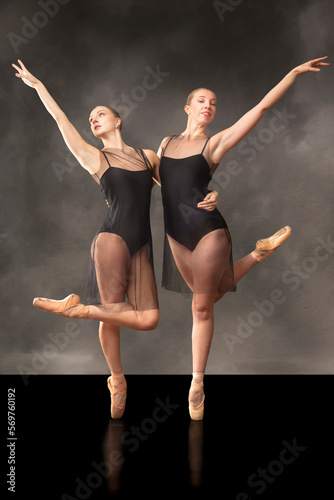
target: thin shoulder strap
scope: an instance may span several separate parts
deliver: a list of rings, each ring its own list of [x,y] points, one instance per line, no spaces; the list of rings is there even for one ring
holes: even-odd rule
[[[167,147],[172,139],[177,136],[173,135],[171,136],[170,137],[165,146],[163,149],[163,155],[162,155],[163,157],[165,152],[167,148]]]
[[[206,146],[210,138],[209,136],[205,143],[203,148],[201,154],[203,154]]]
[[[109,166],[110,168],[111,166],[109,162],[108,158],[105,152],[103,151],[101,151],[103,154]]]
[[[142,157],[145,163],[149,170],[153,171],[153,168],[150,161],[147,156],[141,148],[135,148],[136,152]]]
[[[98,176],[97,173],[92,174],[92,176],[97,183],[100,184],[100,180],[101,178],[104,174],[111,166],[108,159],[106,153],[105,155],[104,151],[100,150],[100,151],[104,156],[108,164],[108,168],[103,172],[102,176]],[[102,191],[102,186],[101,189]]]

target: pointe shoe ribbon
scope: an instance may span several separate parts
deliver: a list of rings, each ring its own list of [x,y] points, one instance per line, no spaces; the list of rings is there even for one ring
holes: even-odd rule
[[[124,383],[120,384],[116,387],[112,385],[112,376],[110,376],[107,380],[107,384],[110,392],[111,398],[111,417],[114,419],[120,419],[123,415],[125,408],[126,403],[124,402],[124,405],[120,407],[116,404],[115,397],[117,394],[123,391],[125,392],[125,401],[126,401],[127,386],[126,381]]]
[[[285,241],[290,237],[292,231],[289,226],[285,226],[274,234],[268,238],[258,240],[256,244],[256,248],[251,254],[254,258],[260,262],[268,257],[274,253],[282,244]]]
[[[204,404],[205,396],[203,392],[203,398],[201,402],[198,406],[193,406],[189,399],[189,410],[190,416],[192,420],[203,420],[204,412]],[[191,384],[190,392],[192,391],[196,391],[200,390],[203,391],[203,387],[204,385],[202,380],[199,384],[193,380]]]
[[[73,294],[71,294],[65,298],[61,300],[55,300],[47,298],[36,298],[32,301],[34,306],[41,309],[54,314],[72,318],[88,318],[88,313],[89,307],[84,305],[80,303],[80,296]]]

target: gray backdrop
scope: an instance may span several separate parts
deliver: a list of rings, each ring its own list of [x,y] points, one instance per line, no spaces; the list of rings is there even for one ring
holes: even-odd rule
[[[41,103],[35,91],[18,81],[10,64],[20,58],[45,85],[87,142],[101,146],[89,132],[88,115],[94,106],[101,104],[117,107],[124,118],[123,137],[128,144],[156,150],[163,136],[182,131],[186,122],[183,106],[188,93],[201,85],[213,89],[218,95],[218,111],[208,133],[213,134],[232,124],[263,97],[292,67],[313,58],[332,54],[334,6],[332,0],[227,0],[223,2],[183,0],[156,1],[14,0],[1,5],[1,35],[1,201],[0,247],[2,256],[1,343],[1,373],[86,374],[108,372],[98,339],[98,322],[71,320],[43,313],[32,306],[33,296],[63,297],[72,291],[84,297],[90,244],[107,210],[100,189],[69,153],[54,122]],[[268,236],[284,225],[291,225],[294,234],[276,254],[250,272],[239,284],[237,293],[228,295],[215,306],[215,332],[207,372],[212,374],[313,373],[334,373],[333,300],[334,229],[333,222],[333,76],[331,68],[302,76],[245,140],[225,157],[215,176],[214,186],[220,191],[219,206],[230,227],[235,261],[252,250],[257,239]],[[159,327],[150,333],[122,329],[122,356],[125,373],[145,374],[182,374],[191,372],[191,322],[190,302],[180,295],[160,289],[163,233],[160,188],[155,186],[152,196],[152,226],[161,315]]]

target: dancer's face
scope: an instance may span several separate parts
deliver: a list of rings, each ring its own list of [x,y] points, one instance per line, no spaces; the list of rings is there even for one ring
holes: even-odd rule
[[[90,115],[89,120],[91,127],[92,132],[95,137],[101,138],[110,133],[115,131],[115,126],[118,120],[111,111],[111,110],[105,107],[101,106],[96,106],[98,107],[94,108]]]
[[[190,104],[185,106],[185,110],[189,115],[193,119],[198,122],[204,125],[207,125],[212,122],[215,116],[216,112],[216,108],[217,100],[216,95],[212,91],[205,89],[198,89],[193,96]]]

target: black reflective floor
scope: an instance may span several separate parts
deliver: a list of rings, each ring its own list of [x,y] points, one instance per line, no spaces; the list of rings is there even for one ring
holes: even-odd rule
[[[16,495],[9,493],[4,480],[4,472],[8,473],[8,439],[5,404],[2,411],[1,443],[2,473],[1,498],[17,498],[77,500],[93,499],[134,498],[139,495],[145,498],[214,498],[228,500],[330,498],[332,494],[333,443],[332,376],[205,376],[206,405],[204,422],[190,421],[187,406],[187,398],[190,376],[128,376],[128,403],[123,420],[114,421],[109,418],[109,394],[106,383],[107,376],[33,376],[25,380],[18,376],[0,376],[2,398],[6,403],[8,388],[15,388],[16,409],[15,414],[15,457]]]

